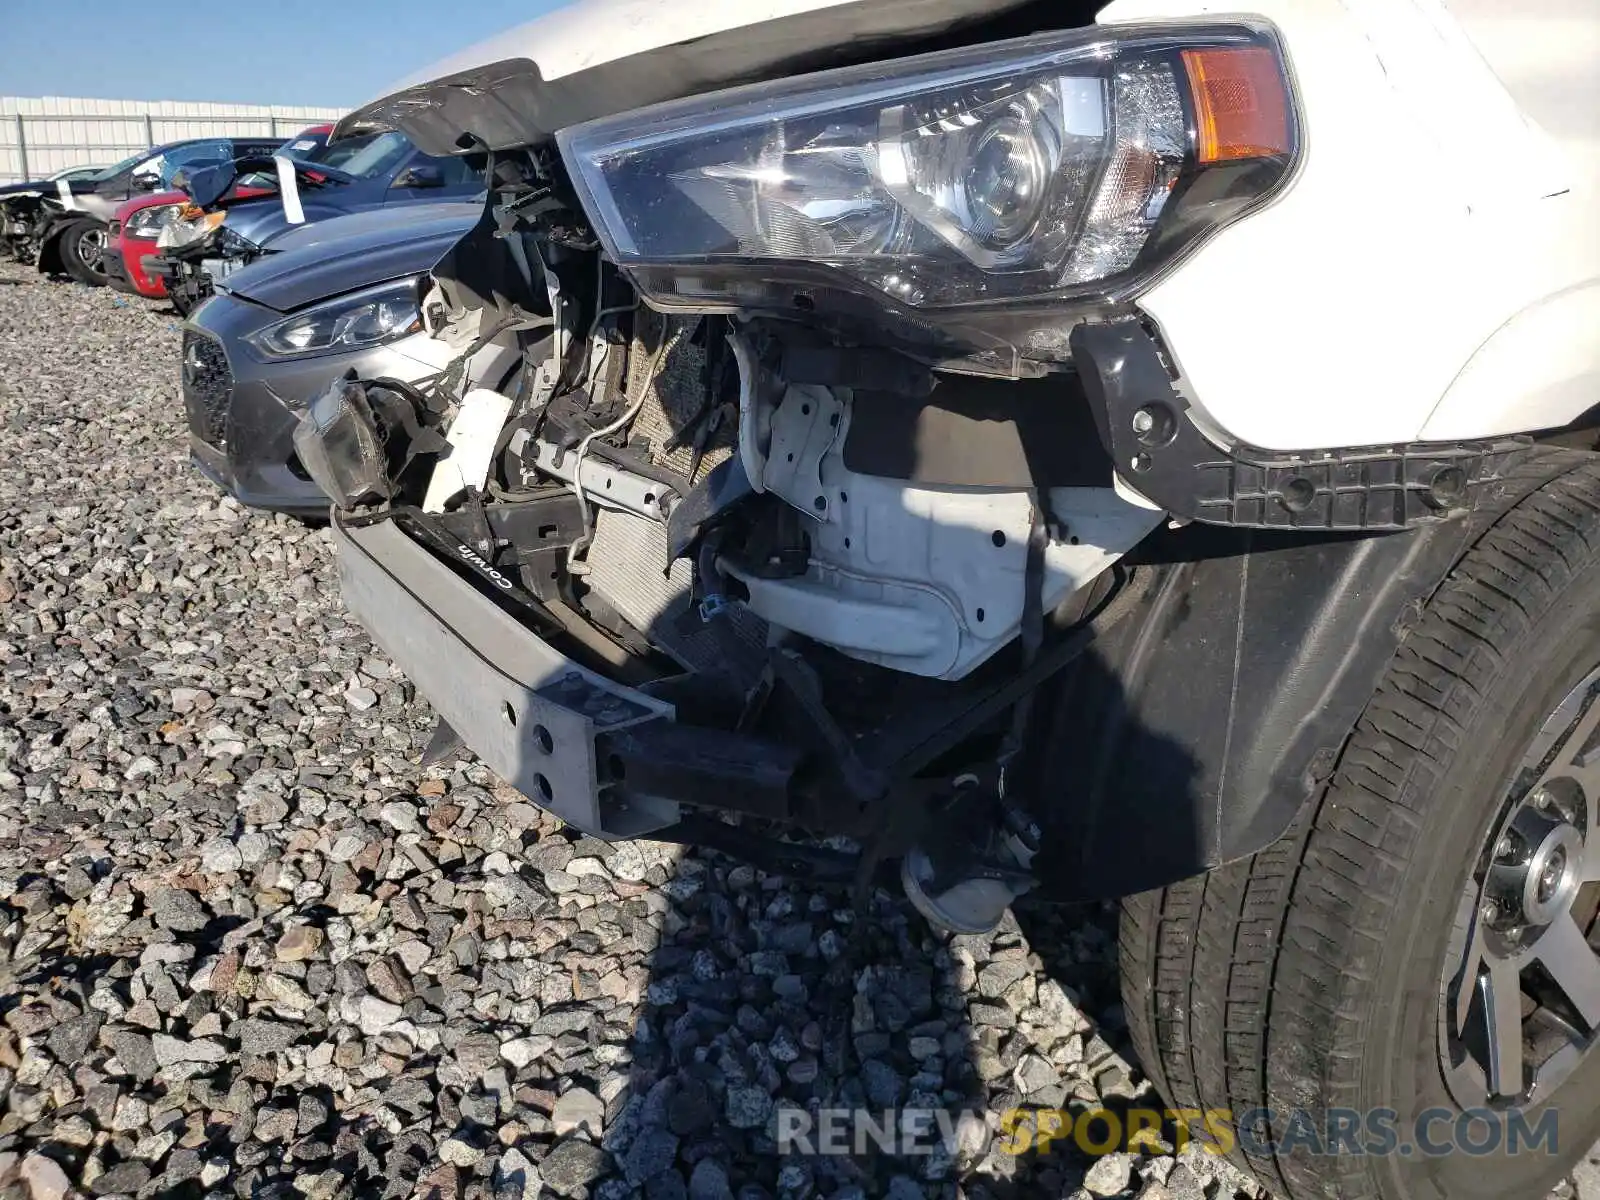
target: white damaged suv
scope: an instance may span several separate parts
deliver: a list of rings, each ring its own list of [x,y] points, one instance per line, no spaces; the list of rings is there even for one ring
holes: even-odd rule
[[[712,845],[773,868],[866,886],[889,864],[928,921],[950,931],[989,929],[1015,897],[1125,898],[1121,953],[1127,1014],[1142,1063],[1173,1107],[1233,1113],[1238,1163],[1286,1198],[1537,1197],[1600,1135],[1600,72],[1600,11],[1591,0],[1113,0],[586,0],[456,56],[348,117],[335,136],[395,126],[429,153],[488,153],[492,188],[481,221],[434,270],[423,318],[456,357],[430,381],[340,380],[301,419],[298,455],[332,500],[345,600],[440,716],[433,754],[468,748],[542,807],[588,832]],[[1374,1111],[1530,1123],[1559,1111],[1559,1154],[1307,1156],[1282,1141],[1292,1112]]]

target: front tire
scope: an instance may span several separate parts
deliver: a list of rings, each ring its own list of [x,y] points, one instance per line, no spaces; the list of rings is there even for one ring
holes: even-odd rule
[[[63,231],[59,240],[59,251],[63,267],[69,276],[78,282],[93,287],[105,286],[108,278],[103,264],[108,234],[104,224],[91,218],[73,220]]]
[[[1280,841],[1252,858],[1124,902],[1120,950],[1125,1004],[1136,1053],[1174,1108],[1273,1114],[1231,1148],[1234,1162],[1287,1200],[1492,1200],[1542,1197],[1600,1136],[1600,927],[1600,754],[1590,749],[1600,728],[1600,465],[1585,465],[1549,483],[1499,519],[1450,574],[1406,637],[1341,755],[1332,780]],[[1553,1111],[1558,1152],[1432,1155],[1413,1138],[1425,1113],[1432,1144],[1448,1141],[1456,1114],[1478,1111],[1475,1145],[1505,1144],[1513,1117],[1535,1132]],[[1385,1108],[1394,1112],[1395,1153],[1327,1153],[1330,1110],[1350,1110],[1363,1121]],[[1566,1071],[1535,1074],[1547,1050]]]

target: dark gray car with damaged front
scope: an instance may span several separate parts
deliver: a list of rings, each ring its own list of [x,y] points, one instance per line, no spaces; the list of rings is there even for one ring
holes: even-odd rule
[[[423,333],[421,305],[427,272],[481,216],[482,205],[458,202],[375,210],[306,226],[281,239],[282,249],[237,272],[185,323],[181,372],[192,460],[200,471],[245,505],[304,516],[325,516],[329,502],[297,460],[291,440],[299,411],[333,379],[349,371],[410,382],[429,379],[447,365],[451,352],[445,344]]]

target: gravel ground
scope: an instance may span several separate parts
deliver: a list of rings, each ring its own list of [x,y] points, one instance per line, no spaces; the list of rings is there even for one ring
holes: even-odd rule
[[[1157,1103],[1130,1062],[1117,999],[1110,911],[1021,915],[993,937],[935,939],[899,898],[880,893],[854,954],[846,902],[722,859],[649,842],[610,847],[560,827],[471,761],[418,770],[429,714],[340,607],[325,534],[238,508],[188,469],[176,384],[177,320],[164,310],[83,288],[36,282],[31,270],[0,267],[0,830],[0,1195],[524,1197],[671,1198],[1025,1196],[1214,1200],[1264,1196],[1204,1153],[1014,1158],[993,1144],[998,1114],[1014,1105]],[[781,1158],[774,1139],[781,1106],[901,1106],[976,1112],[952,1155]]]

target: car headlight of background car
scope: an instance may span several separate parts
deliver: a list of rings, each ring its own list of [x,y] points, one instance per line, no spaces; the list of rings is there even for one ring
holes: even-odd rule
[[[162,249],[178,249],[193,245],[207,238],[220,228],[227,215],[224,211],[208,212],[197,210],[189,205],[185,205],[161,228],[157,246]]]
[[[157,240],[167,226],[177,215],[184,206],[180,203],[163,205],[154,205],[138,210],[123,224],[123,232],[125,236],[144,241]]]
[[[1265,25],[1230,25],[1079,30],[841,70],[677,101],[572,127],[558,134],[564,158],[608,252],[659,306],[705,310],[760,306],[811,307],[819,288],[873,296],[876,307],[907,311],[924,328],[950,323],[940,310],[1125,298],[1199,240],[1266,201],[1288,178],[1299,148],[1295,104],[1278,43]],[[1053,317],[994,320],[967,311],[954,321],[968,331],[986,324],[1006,342],[1056,323],[1059,307]]]
[[[373,288],[321,303],[250,335],[248,340],[261,352],[275,358],[310,356],[373,346],[414,333],[421,328],[417,280],[407,279]]]

